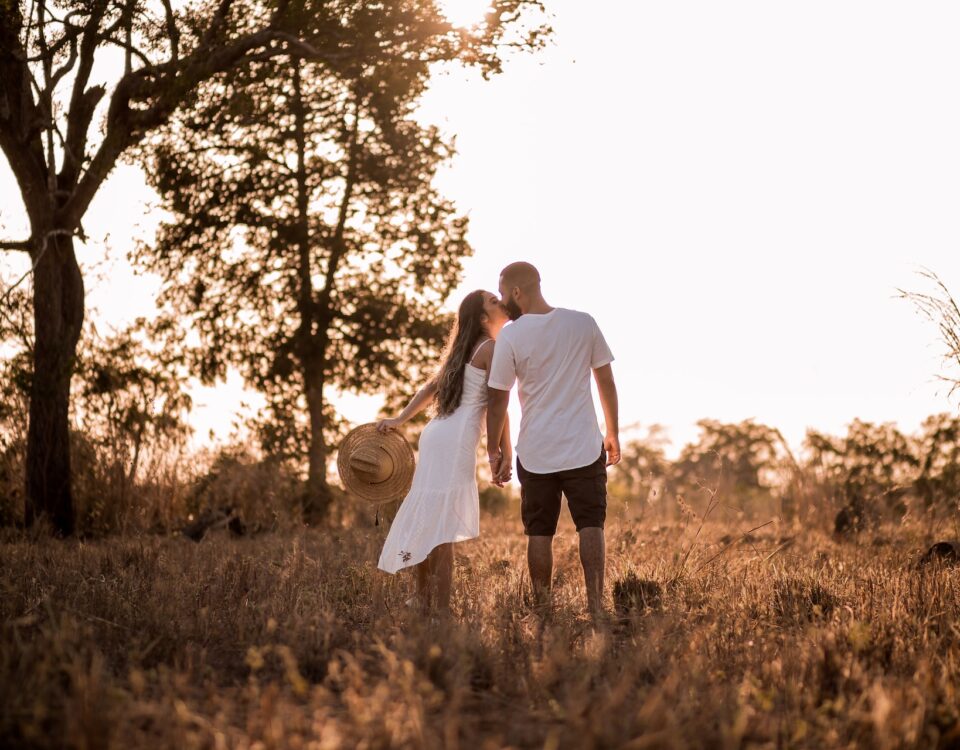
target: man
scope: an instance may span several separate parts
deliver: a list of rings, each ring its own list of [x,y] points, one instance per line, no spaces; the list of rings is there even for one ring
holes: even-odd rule
[[[590,610],[594,615],[602,611],[605,554],[604,527],[606,511],[606,466],[619,463],[618,400],[610,362],[614,359],[594,319],[586,313],[549,306],[543,297],[538,270],[529,263],[515,262],[502,270],[498,289],[513,323],[503,328],[497,340],[488,382],[487,431],[488,458],[495,483],[507,481],[511,470],[499,448],[511,387],[518,380],[522,417],[517,448],[517,475],[521,485],[521,514],[528,541],[528,566],[535,597],[540,604],[549,601],[552,577],[552,544],[564,494],[579,535],[579,548]],[[592,400],[590,382],[591,371],[596,381],[606,424],[606,437],[600,433]]]

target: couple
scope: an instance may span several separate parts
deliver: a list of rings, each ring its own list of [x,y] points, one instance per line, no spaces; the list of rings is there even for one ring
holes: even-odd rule
[[[511,480],[512,452],[507,414],[510,388],[518,381],[522,416],[517,451],[517,474],[521,487],[521,516],[528,543],[528,565],[535,601],[549,602],[552,574],[552,544],[564,494],[579,535],[579,548],[590,612],[602,611],[605,551],[603,530],[606,512],[606,466],[619,463],[618,400],[611,367],[612,355],[596,322],[586,313],[549,306],[542,295],[539,272],[530,263],[516,262],[502,269],[498,296],[484,290],[473,291],[462,301],[439,374],[425,385],[397,417],[380,421],[376,428],[383,432],[399,427],[435,401],[437,414],[421,432],[418,463],[411,488],[393,522],[379,560],[379,568],[390,573],[415,565],[419,604],[425,609],[449,610],[453,565],[452,544],[479,536],[479,497],[476,479],[476,457],[485,418],[488,456],[493,484],[500,486]],[[600,433],[591,395],[590,372],[596,380],[608,434]]]

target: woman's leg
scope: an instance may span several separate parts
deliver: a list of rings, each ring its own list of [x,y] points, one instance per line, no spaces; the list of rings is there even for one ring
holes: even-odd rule
[[[423,612],[429,612],[435,609],[441,612],[449,612],[452,585],[453,563],[453,543],[445,543],[434,548],[423,562],[414,567],[418,602]]]
[[[449,612],[452,586],[453,568],[453,543],[447,543],[438,546],[431,554],[434,579],[436,587],[436,606],[437,610],[444,613]]]
[[[416,595],[419,607],[422,612],[426,612],[430,609],[432,577],[431,572],[430,558],[429,557],[414,567],[414,571],[416,582]]]

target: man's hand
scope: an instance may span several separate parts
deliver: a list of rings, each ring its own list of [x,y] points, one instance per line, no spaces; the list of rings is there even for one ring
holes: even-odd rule
[[[512,461],[511,456],[504,454],[501,450],[495,454],[487,454],[491,472],[491,483],[498,487],[502,487],[512,479]]]
[[[502,484],[498,479],[503,461],[503,454],[498,450],[496,453],[488,453],[488,458],[491,475],[491,483],[502,488]]]
[[[614,465],[620,462],[621,458],[621,453],[619,439],[618,435],[614,434],[608,434],[603,441],[603,447],[607,454],[606,466]]]
[[[508,454],[501,453],[500,462],[500,468],[498,473],[495,477],[495,483],[498,487],[502,487],[511,481],[512,477],[512,457]]]

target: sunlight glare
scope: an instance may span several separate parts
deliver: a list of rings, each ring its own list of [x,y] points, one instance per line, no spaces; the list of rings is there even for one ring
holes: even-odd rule
[[[490,0],[438,0],[438,6],[449,22],[458,27],[466,27],[476,25],[482,21],[490,7]]]

